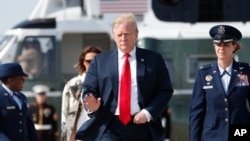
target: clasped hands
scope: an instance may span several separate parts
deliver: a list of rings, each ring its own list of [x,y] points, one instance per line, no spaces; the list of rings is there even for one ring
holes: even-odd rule
[[[83,100],[83,104],[85,107],[86,108],[87,108],[89,112],[93,112],[97,111],[100,107],[101,103],[101,98],[99,98],[101,97],[97,98],[92,94],[88,94],[87,96],[86,94]],[[144,112],[141,111],[137,113],[134,117],[133,122],[136,124],[143,124],[147,122],[147,118]]]

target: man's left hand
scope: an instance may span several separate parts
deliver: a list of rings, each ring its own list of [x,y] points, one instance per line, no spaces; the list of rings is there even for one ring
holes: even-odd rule
[[[147,118],[144,112],[141,111],[135,115],[133,121],[135,124],[143,124],[147,122]]]

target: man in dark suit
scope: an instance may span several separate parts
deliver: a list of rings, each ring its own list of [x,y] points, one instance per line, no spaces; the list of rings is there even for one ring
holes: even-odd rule
[[[87,141],[164,141],[164,130],[161,123],[161,114],[166,107],[173,93],[168,71],[164,61],[160,54],[147,50],[135,47],[135,45],[138,35],[138,31],[134,15],[130,13],[123,13],[113,22],[113,32],[115,41],[118,49],[113,50],[96,56],[92,61],[83,85],[83,93],[84,105],[90,112],[94,113],[92,118],[83,124],[76,134],[76,139]]]
[[[0,117],[0,140],[3,141],[38,141],[37,135],[32,121],[29,114],[29,110],[27,106],[27,100],[25,96],[25,95],[20,92],[22,90],[24,82],[27,76],[23,71],[20,65],[16,63],[9,63],[1,65],[0,66],[0,78],[2,82],[0,86],[0,110],[1,108]]]

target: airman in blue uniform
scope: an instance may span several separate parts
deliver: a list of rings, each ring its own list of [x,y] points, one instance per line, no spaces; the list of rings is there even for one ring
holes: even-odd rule
[[[27,100],[25,96],[25,95],[20,92],[22,90],[25,80],[28,75],[24,73],[20,65],[16,63],[6,63],[8,64],[4,64],[0,65],[0,79],[2,83],[1,85],[0,83],[0,141],[38,141],[38,139],[34,124],[31,119],[29,114],[29,110],[27,104]]]
[[[217,57],[217,62],[201,67],[196,76],[191,103],[190,114],[190,141],[226,141],[230,140],[229,128],[233,125],[250,125],[250,113],[248,108],[250,100],[250,88],[249,86],[250,70],[249,64],[245,63],[236,62],[233,58],[235,52],[241,48],[238,42],[242,37],[242,35],[240,31],[234,27],[227,25],[216,25],[210,29],[210,35],[213,39],[214,46]]]

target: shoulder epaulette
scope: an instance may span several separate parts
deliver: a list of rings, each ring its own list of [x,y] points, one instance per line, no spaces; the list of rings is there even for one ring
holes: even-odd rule
[[[212,64],[208,64],[200,67],[201,70],[210,68],[214,65]]]

